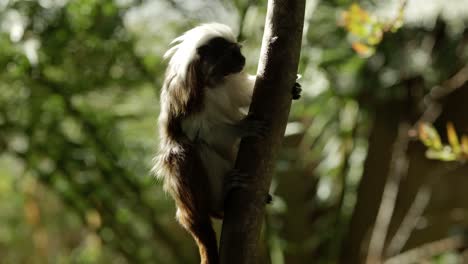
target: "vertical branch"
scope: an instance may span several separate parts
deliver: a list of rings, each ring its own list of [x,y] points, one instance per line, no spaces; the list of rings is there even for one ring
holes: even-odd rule
[[[385,184],[384,191],[382,197],[382,201],[378,210],[376,221],[371,235],[367,257],[365,263],[370,264],[381,263],[384,248],[389,226],[395,207],[400,182],[404,175],[406,175],[408,168],[408,164],[407,149],[409,141],[409,137],[408,132],[410,127],[408,123],[404,122],[399,125],[397,138],[394,145],[392,154],[391,165],[387,181]]]
[[[256,118],[264,120],[269,125],[269,135],[261,139],[246,138],[241,142],[236,164],[236,169],[251,176],[252,181],[250,190],[234,189],[227,198],[225,204],[225,212],[220,244],[220,253],[221,263],[227,264],[232,263],[257,263],[258,251],[258,244],[264,212],[265,199],[267,195],[274,167],[274,162],[282,141],[291,104],[291,90],[294,84],[296,77],[300,51],[304,16],[305,0],[269,0],[268,8],[257,77],[250,112]]]
[[[399,255],[393,257],[385,261],[384,264],[391,264],[422,263],[422,261],[427,260],[433,257],[452,250],[465,250],[467,247],[466,239],[461,235],[457,235],[449,237],[443,239],[425,244],[419,247],[405,252]]]
[[[405,245],[417,224],[421,218],[424,211],[429,203],[432,191],[430,186],[427,184],[420,187],[413,202],[394,236],[393,237],[388,246],[386,255],[392,256],[398,254]]]
[[[390,241],[386,250],[386,256],[394,256],[401,253],[402,248],[403,249],[417,224],[424,212],[430,201],[433,186],[439,181],[441,177],[446,175],[461,167],[459,163],[453,163],[444,166],[437,170],[432,171],[427,177],[426,182],[421,185],[411,205],[394,235]]]

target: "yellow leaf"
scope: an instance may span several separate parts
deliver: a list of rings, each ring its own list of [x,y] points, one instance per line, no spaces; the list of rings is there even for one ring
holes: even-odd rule
[[[438,150],[442,149],[442,144],[440,138],[440,137],[437,131],[431,124],[425,123],[420,123],[418,126],[418,134],[420,139],[425,146]]]
[[[345,11],[343,13],[342,11],[341,17],[339,21],[339,25],[341,26],[346,27],[350,24],[350,17],[349,12]]]
[[[381,26],[382,25],[375,24],[371,34],[370,33],[367,39],[367,43],[371,45],[376,45],[380,43],[382,39],[383,35],[383,30]]]
[[[455,154],[459,154],[461,150],[460,143],[456,132],[454,127],[453,123],[449,122],[447,124],[447,134],[449,143],[451,146]]]
[[[382,40],[384,34],[391,29],[395,30],[401,26],[403,22],[403,4],[397,18],[390,22],[381,22],[378,17],[364,9],[357,3],[353,3],[348,9],[342,12],[340,21],[338,22],[340,26],[344,27],[349,34],[349,38],[353,40],[352,47],[357,53],[363,57],[369,57],[374,54],[375,48]]]
[[[466,155],[464,156],[468,157],[468,137],[467,135],[463,135],[461,139],[461,146],[462,152]]]
[[[353,3],[350,8],[350,11],[353,16],[362,21],[369,19],[369,13],[365,10],[360,7],[357,3]]]
[[[27,221],[30,225],[35,226],[39,224],[40,223],[41,215],[40,209],[39,206],[36,201],[32,199],[28,199],[24,205],[24,211],[25,209],[24,215]]]
[[[448,146],[445,146],[445,147],[439,150],[429,149],[426,152],[426,156],[429,160],[430,159],[445,161],[454,161],[457,159],[457,155],[454,154],[452,149]]]
[[[91,228],[96,229],[100,227],[102,223],[101,217],[98,211],[94,210],[90,210],[86,212],[86,219],[88,223]]]
[[[374,48],[362,43],[358,42],[354,42],[352,45],[352,48],[360,55],[364,57],[368,57],[372,55],[373,54],[375,50]]]
[[[369,23],[369,21],[371,17],[367,11],[361,8],[358,4],[355,3],[350,6],[348,10],[342,12],[340,21],[340,25],[346,27],[348,31],[353,32],[352,28],[354,28],[364,26]]]

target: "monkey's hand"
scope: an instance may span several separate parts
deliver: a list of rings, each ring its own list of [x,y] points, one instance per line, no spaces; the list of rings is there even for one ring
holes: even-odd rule
[[[301,96],[302,89],[300,84],[297,82],[293,85],[292,92],[292,99],[294,100],[298,100]]]

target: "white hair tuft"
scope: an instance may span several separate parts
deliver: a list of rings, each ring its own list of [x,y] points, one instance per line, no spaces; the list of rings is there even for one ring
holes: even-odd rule
[[[182,35],[178,37],[171,42],[172,47],[164,54],[164,59],[170,59],[168,67],[170,71],[176,74],[180,78],[185,78],[188,65],[192,62],[197,55],[196,50],[205,44],[210,40],[216,37],[222,37],[232,42],[236,42],[236,38],[231,28],[226,25],[218,23],[210,23],[206,24],[203,24],[192,29],[186,32]]]

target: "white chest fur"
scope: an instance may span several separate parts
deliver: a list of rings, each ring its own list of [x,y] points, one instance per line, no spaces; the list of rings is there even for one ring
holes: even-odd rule
[[[212,187],[214,207],[222,206],[222,188],[224,176],[233,168],[238,149],[238,145],[240,141],[239,134],[235,127],[246,115],[251,100],[252,88],[256,77],[241,73],[239,74],[227,76],[224,81],[215,87],[205,87],[204,94],[203,108],[201,112],[191,115],[182,121],[182,129],[189,139],[196,144],[201,158]]]
[[[238,134],[233,128],[236,124],[244,118],[247,112],[250,101],[254,79],[250,76],[243,73],[227,76],[220,84],[215,87],[204,87],[204,95],[203,108],[201,112],[192,115],[183,120],[182,124],[182,128],[185,134],[193,141],[202,141],[209,146],[213,148],[227,159],[231,159],[232,152],[238,140]]]

